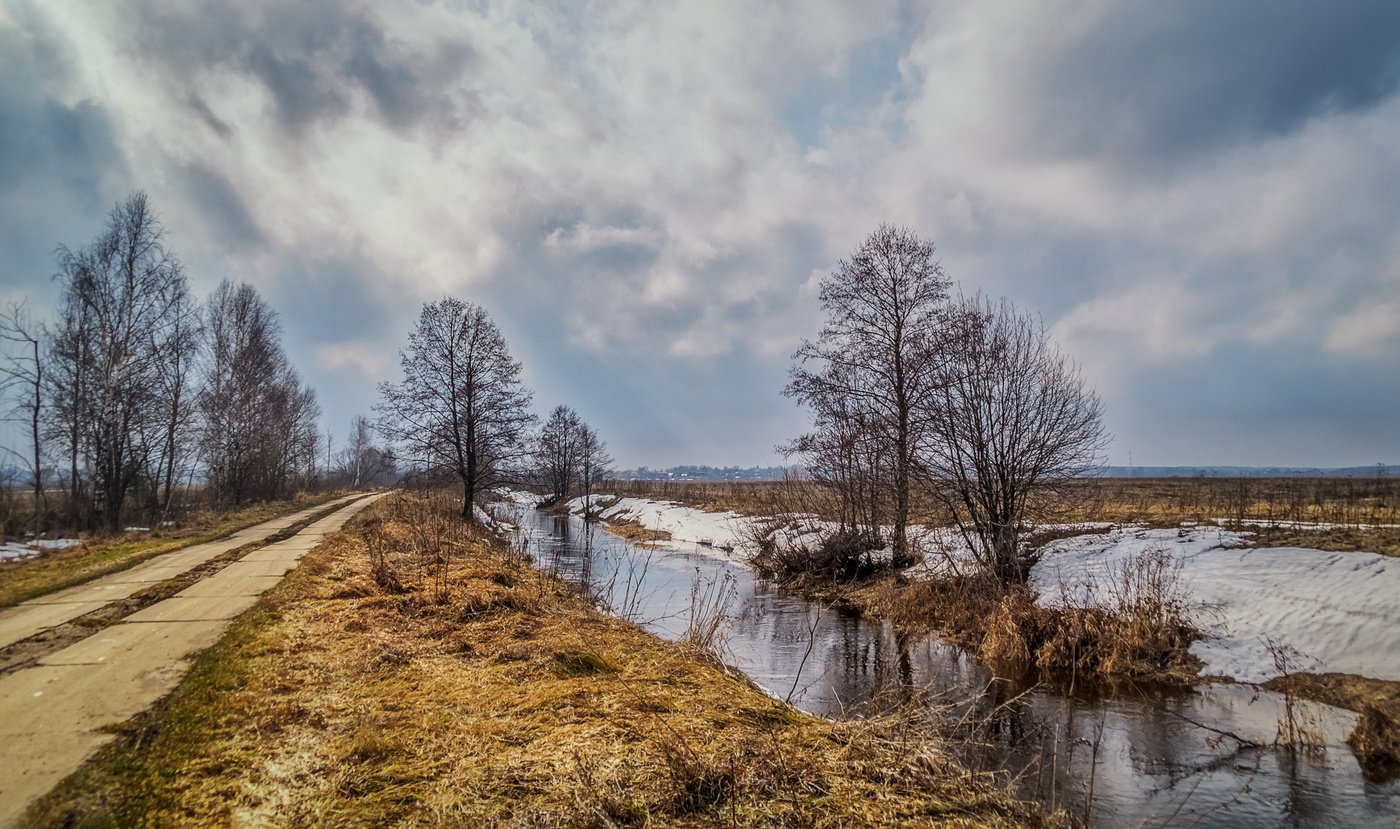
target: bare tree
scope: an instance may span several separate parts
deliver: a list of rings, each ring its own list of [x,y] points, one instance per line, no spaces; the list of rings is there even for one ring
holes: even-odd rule
[[[78,297],[71,292],[65,295],[51,338],[47,362],[48,408],[43,438],[62,447],[63,456],[67,462],[67,507],[66,524],[71,527],[81,526],[90,499],[86,497],[90,457],[84,413],[87,394],[87,379],[89,314]]]
[[[813,429],[790,443],[777,448],[786,457],[800,456],[807,479],[836,496],[834,503],[842,529],[865,538],[868,545],[878,541],[887,497],[889,473],[888,444],[878,427],[875,413],[864,407],[861,399],[836,392],[809,399],[808,404],[812,410]],[[844,366],[826,366],[826,387],[832,389],[849,388],[850,382],[839,377]]]
[[[865,460],[879,460],[885,468],[872,470],[877,480],[888,481],[891,500],[893,565],[900,569],[913,563],[907,540],[912,456],[921,438],[917,414],[926,407],[938,381],[932,363],[938,353],[939,317],[950,283],[933,257],[934,245],[905,228],[882,225],[820,285],[819,297],[828,319],[815,342],[805,341],[796,353],[785,394],[813,407],[816,414],[814,436],[795,445],[828,448],[842,445],[844,438],[829,431],[859,424],[863,440],[876,440],[880,446],[862,445]],[[839,411],[856,414],[858,421],[835,417]]]
[[[364,415],[356,415],[352,420],[347,444],[341,455],[341,474],[351,488],[358,489],[369,486],[377,477],[395,471],[396,462],[392,451],[375,445],[373,425]]]
[[[165,358],[158,364],[156,401],[163,416],[159,424],[162,433],[157,463],[151,471],[153,504],[163,520],[168,516],[173,502],[175,486],[193,463],[197,455],[196,428],[198,424],[197,389],[195,382],[198,359],[203,345],[204,329],[201,311],[188,292],[182,292],[170,309],[169,330],[164,343],[159,344],[165,351]],[[163,481],[158,493],[154,482]]]
[[[1037,499],[1094,470],[1109,439],[1102,425],[1102,404],[1070,359],[1057,348],[1035,316],[1019,312],[1008,300],[993,303],[979,295],[957,301],[945,320],[944,352],[933,394],[921,402],[921,414],[928,426],[917,464],[951,514],[983,566],[1006,582],[1023,580],[1026,574],[1018,545],[1027,521],[1034,517]]]
[[[305,386],[288,361],[280,342],[280,328],[277,315],[250,285],[225,280],[211,296],[207,307],[208,351],[206,379],[197,401],[203,424],[202,446],[210,484],[217,498],[237,504],[249,498],[273,498],[314,477],[319,441],[318,418],[321,413],[313,390]]]
[[[402,384],[380,383],[379,431],[404,446],[409,457],[422,464],[447,466],[463,485],[462,515],[470,515],[476,496],[483,490],[504,481],[509,468],[526,454],[525,437],[534,419],[527,411],[532,395],[520,384],[521,365],[511,359],[503,335],[482,307],[450,297],[423,306],[416,329],[410,333],[407,349],[399,352],[404,376]]]
[[[38,535],[44,497],[42,457],[41,418],[45,385],[43,357],[41,347],[44,336],[42,326],[34,322],[21,302],[11,304],[0,317],[0,355],[5,359],[0,364],[0,394],[14,394],[10,416],[22,422],[30,440],[32,453],[26,458],[16,453],[29,465],[33,490],[33,531]]]
[[[567,406],[560,405],[555,407],[542,425],[535,441],[534,460],[537,476],[549,487],[551,503],[566,500],[579,475],[582,431],[585,427],[576,412]]]
[[[137,192],[111,210],[106,228],[91,244],[76,251],[61,246],[58,256],[63,298],[56,359],[70,362],[60,372],[58,417],[69,420],[75,479],[78,451],[86,452],[92,479],[91,500],[93,514],[111,529],[119,528],[123,503],[150,465],[152,418],[159,417],[160,378],[171,358],[181,306],[189,299],[183,266],[164,246],[164,230],[143,193]]]
[[[613,459],[607,451],[606,444],[592,427],[586,424],[581,424],[579,443],[579,480],[583,489],[585,501],[585,518],[595,511],[591,496],[597,484],[611,475]]]

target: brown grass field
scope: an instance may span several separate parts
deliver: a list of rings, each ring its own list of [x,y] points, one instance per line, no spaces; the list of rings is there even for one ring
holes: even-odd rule
[[[297,571],[241,618],[219,644],[198,657],[182,685],[156,711],[113,727],[119,738],[29,812],[25,826],[516,826],[520,827],[871,826],[1009,827],[1064,824],[1009,799],[995,779],[963,772],[914,717],[833,724],[779,704],[699,650],[668,643],[594,609],[564,584],[541,573],[500,542],[463,529],[451,503],[398,494],[377,504],[305,558]]]

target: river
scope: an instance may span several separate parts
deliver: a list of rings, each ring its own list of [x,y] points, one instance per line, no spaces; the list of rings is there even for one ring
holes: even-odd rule
[[[676,640],[686,632],[693,608],[724,604],[731,619],[723,630],[724,658],[774,695],[821,717],[848,717],[910,704],[921,706],[970,768],[1001,773],[1019,795],[1068,812],[1091,827],[1400,827],[1400,781],[1368,783],[1345,741],[1356,719],[1349,711],[1292,699],[1248,685],[1208,684],[1189,689],[1134,688],[1095,696],[1065,696],[1000,680],[973,656],[932,636],[913,638],[895,636],[889,625],[834,611],[756,578],[748,568],[700,545],[635,546],[596,525],[523,507],[501,507],[500,515],[518,525],[537,564],[587,588],[606,606],[662,636]]]

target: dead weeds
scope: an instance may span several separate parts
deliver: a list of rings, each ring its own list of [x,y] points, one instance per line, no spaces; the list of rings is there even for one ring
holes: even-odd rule
[[[1352,674],[1332,673],[1318,674],[1296,673],[1274,679],[1264,685],[1268,689],[1349,710],[1359,715],[1357,724],[1347,740],[1361,765],[1364,775],[1372,782],[1383,782],[1400,778],[1400,682],[1375,679]]]
[[[669,531],[647,528],[636,519],[610,519],[605,522],[606,530],[636,544],[644,544],[671,540],[672,536]]]
[[[563,583],[532,569],[506,546],[473,532],[441,531],[450,548],[428,551],[420,543],[437,531],[405,523],[437,520],[432,511],[394,495],[312,552],[285,582],[239,620],[221,642],[198,657],[184,683],[159,708],[123,729],[123,736],[31,810],[24,825],[541,826],[1047,826],[1034,811],[1011,800],[992,781],[963,772],[928,734],[911,738],[908,722],[829,723],[782,706],[752,687],[625,622],[600,613]],[[398,579],[394,590],[377,580],[370,550]]]

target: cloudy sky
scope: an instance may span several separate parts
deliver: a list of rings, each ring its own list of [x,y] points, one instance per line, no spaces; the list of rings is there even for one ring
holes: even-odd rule
[[[951,0],[947,2],[473,2],[0,0],[0,294],[46,310],[54,300],[53,247],[90,241],[113,203],[135,189],[147,190],[201,295],[225,277],[252,282],[282,315],[290,355],[318,392],[333,432],[374,403],[376,382],[397,377],[397,354],[421,304],[450,294],[485,305],[504,332],[542,411],[565,402],[597,426],[623,465],[775,463],[772,446],[802,431],[806,416],[780,393],[792,350],[821,325],[814,284],[881,222],[905,225],[936,242],[945,271],[965,289],[1003,295],[1040,314],[1104,399],[1117,464],[1341,465],[1400,461],[1400,7],[1391,0],[1341,2]]]

